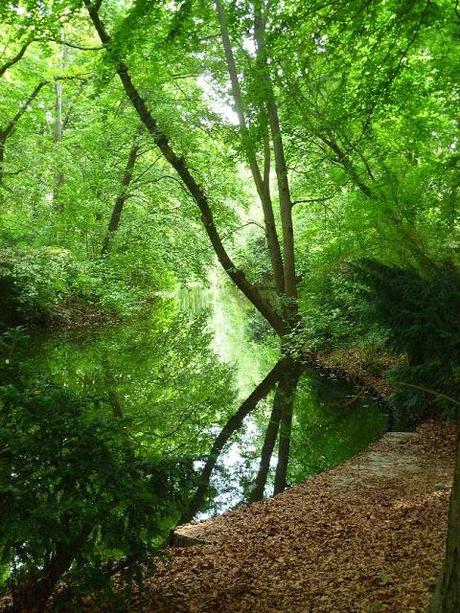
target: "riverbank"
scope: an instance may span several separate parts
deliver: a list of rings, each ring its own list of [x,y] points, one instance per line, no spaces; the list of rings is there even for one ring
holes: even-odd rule
[[[129,604],[132,611],[256,612],[293,611],[319,613],[421,613],[427,605],[443,556],[449,494],[454,460],[455,432],[451,425],[429,422],[420,426],[416,433],[407,435],[388,434],[351,460],[279,495],[201,523],[180,528],[180,534],[200,540],[202,544],[169,550],[170,561],[161,564],[155,577],[147,582],[147,589]]]
[[[397,356],[386,353],[377,354],[369,350],[365,351],[354,346],[338,349],[331,351],[319,351],[316,355],[316,359],[325,367],[337,372],[337,375],[346,379],[375,391],[383,398],[388,400],[394,391],[394,387],[385,379],[385,372],[403,360],[405,356]]]
[[[315,369],[323,376],[349,382],[357,386],[360,390],[354,399],[349,400],[353,402],[364,394],[374,399],[380,406],[386,414],[388,419],[387,428],[392,431],[394,424],[394,409],[391,398],[395,390],[394,386],[385,379],[385,372],[405,358],[387,354],[378,355],[368,352],[363,355],[363,351],[353,347],[334,350],[325,350],[314,352],[305,352],[302,358],[302,362],[306,367]]]

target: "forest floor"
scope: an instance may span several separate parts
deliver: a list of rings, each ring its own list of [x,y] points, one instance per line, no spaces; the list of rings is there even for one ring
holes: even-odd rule
[[[129,611],[182,612],[272,612],[357,613],[365,612],[422,613],[427,605],[443,558],[449,496],[454,460],[455,432],[453,426],[430,422],[421,426],[416,433],[401,435],[390,433],[351,460],[279,495],[200,523],[178,528],[180,535],[201,540],[202,544],[168,549],[169,560],[161,563],[155,576],[147,580],[146,591],[134,596],[130,603]]]

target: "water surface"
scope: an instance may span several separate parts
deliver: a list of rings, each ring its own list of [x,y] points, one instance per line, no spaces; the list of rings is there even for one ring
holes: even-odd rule
[[[197,470],[202,466],[216,436],[226,421],[273,366],[279,357],[276,338],[265,337],[263,341],[243,299],[229,288],[214,282],[209,289],[182,289],[173,296],[160,298],[150,310],[129,322],[101,329],[67,332],[37,333],[31,337],[25,359],[32,371],[47,377],[77,393],[90,394],[101,399],[101,404],[131,418],[131,436],[136,443],[162,455],[184,456],[192,459]],[[385,430],[385,417],[375,403],[359,396],[359,390],[347,383],[324,377],[310,369],[301,375],[295,398],[292,435],[287,482],[292,485],[345,460],[364,448]],[[229,508],[245,499],[254,481],[265,431],[271,410],[273,392],[258,405],[224,449],[211,479],[211,497],[203,516]],[[272,475],[266,486],[266,495],[271,493]],[[272,459],[272,470],[276,462],[276,454]]]

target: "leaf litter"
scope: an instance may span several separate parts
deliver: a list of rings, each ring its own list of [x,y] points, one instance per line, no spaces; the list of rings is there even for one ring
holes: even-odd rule
[[[129,611],[211,613],[228,612],[397,613],[422,613],[426,608],[443,559],[449,497],[454,463],[455,431],[454,426],[432,421],[420,426],[415,435],[388,434],[351,460],[279,495],[202,522],[180,527],[177,533],[204,542],[199,545],[169,548],[169,560],[160,563],[154,576],[147,580],[146,589],[132,597]]]

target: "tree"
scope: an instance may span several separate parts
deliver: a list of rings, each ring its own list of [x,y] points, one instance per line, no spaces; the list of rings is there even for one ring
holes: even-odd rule
[[[460,488],[460,435],[457,441],[456,458],[453,483],[449,504],[448,527],[445,556],[442,569],[435,589],[429,609],[430,613],[453,613],[459,610],[460,600]]]
[[[48,81],[44,80],[38,83],[27,98],[21,105],[20,107],[14,115],[0,130],[0,185],[5,174],[4,168],[5,158],[5,149],[7,141],[12,135],[17,126],[17,125],[21,118],[39,94],[42,88],[49,83]]]
[[[189,480],[186,467],[182,460],[173,469],[171,464],[135,452],[127,435],[128,421],[117,414],[114,421],[104,416],[91,399],[76,398],[67,392],[43,381],[31,390],[15,374],[16,388],[8,385],[3,371],[0,392],[2,399],[2,433],[0,444],[2,463],[0,494],[2,499],[1,560],[8,572],[14,611],[42,611],[62,579],[75,590],[110,592],[112,574],[152,553],[154,540],[166,535],[186,496]],[[2,371],[13,369],[6,364]]]
[[[253,330],[260,336],[275,335],[281,360],[239,408],[233,408],[227,377],[216,384],[212,376],[192,365],[203,354],[178,325],[171,334],[165,324],[156,336],[143,329],[144,340],[164,348],[163,369],[170,383],[163,390],[142,360],[142,346],[133,340],[132,363],[150,382],[134,390],[120,362],[108,363],[101,348],[97,367],[84,382],[91,389],[91,376],[105,383],[104,400],[118,421],[132,410],[136,437],[160,438],[175,428],[168,419],[191,420],[179,442],[204,463],[198,486],[183,517],[190,518],[202,505],[221,451],[262,397],[275,389],[252,499],[262,498],[273,453],[278,450],[275,494],[286,487],[298,363],[304,351],[358,345],[373,356],[380,351],[406,352],[410,363],[399,368],[407,408],[416,396],[426,404],[426,393],[409,387],[438,379],[433,386],[454,395],[458,357],[456,325],[439,326],[451,308],[431,309],[445,289],[441,279],[448,268],[455,277],[458,265],[458,191],[460,184],[458,145],[458,15],[449,0],[339,0],[330,4],[319,0],[171,1],[60,0],[56,2],[4,1],[0,7],[2,22],[0,154],[4,173],[0,219],[0,277],[4,324],[50,321],[54,313],[98,309],[115,317],[130,315],[158,290],[173,287],[178,280],[204,279],[216,258],[230,280],[252,304]],[[356,262],[373,261],[373,272],[383,274],[376,284],[355,278]],[[214,440],[204,430],[196,444],[187,441],[199,432],[200,422],[223,428]],[[207,412],[191,418],[184,397],[205,403]],[[148,397],[155,428],[141,412],[139,398]],[[189,352],[175,364],[173,346],[189,342]],[[220,411],[208,399],[207,385],[221,401]],[[448,335],[455,346],[450,354],[445,349]],[[154,449],[169,449],[166,443],[155,442]],[[456,298],[448,303],[456,313]],[[77,395],[84,391],[74,382]]]
[[[139,145],[138,140],[140,133],[139,129],[135,134],[132,145],[130,149],[124,173],[122,178],[120,192],[116,198],[102,247],[101,252],[102,255],[109,251],[113,235],[117,230],[120,223],[123,208],[129,196],[128,190],[133,178],[134,167],[139,154]]]
[[[158,122],[149,109],[145,100],[140,94],[133,82],[126,64],[111,51],[111,58],[114,63],[116,71],[123,85],[128,96],[142,121],[165,159],[175,170],[192,196],[200,211],[204,227],[218,259],[225,271],[235,284],[267,320],[278,334],[284,334],[287,328],[282,318],[260,294],[255,286],[248,281],[243,271],[237,269],[227,252],[215,223],[208,197],[203,188],[190,171],[185,159],[176,153],[167,136],[159,127]],[[106,47],[110,48],[111,39],[99,14],[100,3],[93,4],[90,0],[84,0],[90,17],[102,42]]]

